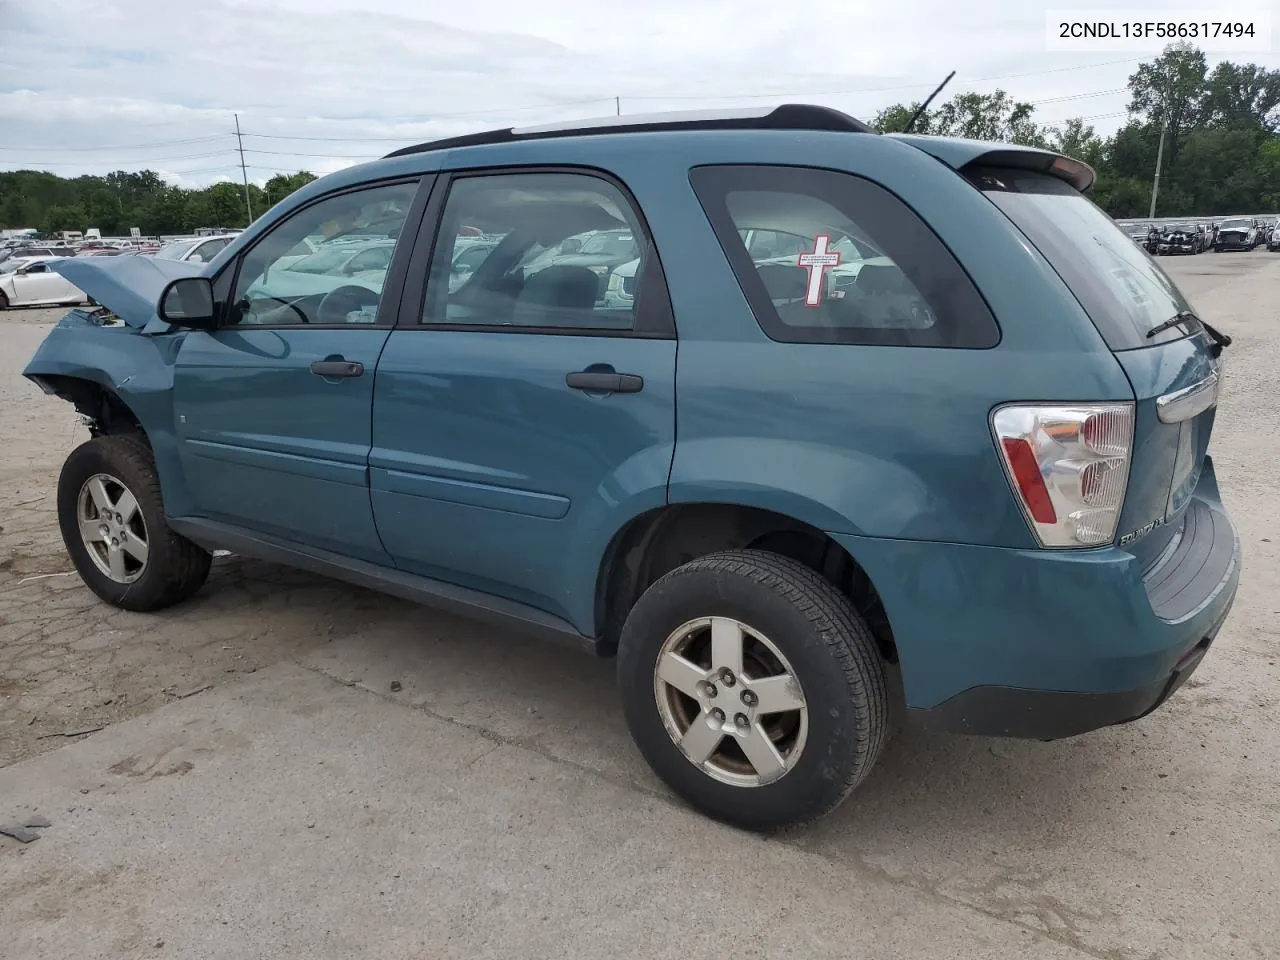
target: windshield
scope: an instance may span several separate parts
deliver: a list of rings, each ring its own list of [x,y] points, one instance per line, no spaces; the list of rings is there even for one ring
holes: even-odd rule
[[[999,168],[979,168],[967,176],[1014,222],[1052,265],[1092,319],[1112,350],[1139,348],[1186,336],[1185,328],[1171,329],[1148,339],[1148,332],[1177,314],[1194,311],[1160,266],[1124,234],[1110,217],[1077,190],[1056,177],[1037,172]]]
[[[183,256],[191,250],[195,244],[199,242],[199,238],[190,240],[174,241],[164,245],[153,255],[157,258],[169,260],[181,260]]]
[[[1220,228],[1224,229],[1243,228],[1247,228],[1251,225],[1251,221],[1243,218],[1231,219],[1223,221]]]
[[[587,239],[580,248],[579,253],[612,256],[633,256],[635,249],[635,244],[631,234],[598,234]]]

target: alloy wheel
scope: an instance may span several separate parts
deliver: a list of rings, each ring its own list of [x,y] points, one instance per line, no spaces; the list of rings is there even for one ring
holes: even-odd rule
[[[120,479],[100,472],[88,478],[82,486],[77,499],[77,520],[82,541],[90,557],[101,573],[118,583],[127,584],[135,582],[145,571],[148,558],[148,531],[136,498]]]
[[[669,735],[688,760],[713,779],[735,786],[756,787],[775,782],[796,766],[805,747],[808,733],[808,709],[802,688],[791,664],[772,641],[746,624],[732,618],[712,617],[687,621],[670,634],[662,646],[655,664],[654,691],[662,721]]]

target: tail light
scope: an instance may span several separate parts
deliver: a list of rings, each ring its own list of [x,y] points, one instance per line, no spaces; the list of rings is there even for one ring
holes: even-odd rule
[[[992,428],[1009,477],[1038,542],[1045,547],[1083,547],[1103,545],[1113,541],[1125,494],[1132,452],[1134,408],[1130,403],[1070,405],[1009,405],[998,408],[992,415]]]

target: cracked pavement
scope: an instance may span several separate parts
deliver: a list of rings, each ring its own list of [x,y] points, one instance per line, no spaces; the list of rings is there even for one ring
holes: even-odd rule
[[[1227,353],[1225,395],[1211,451],[1245,554],[1237,606],[1202,668],[1164,708],[1140,722],[1053,744],[900,734],[874,774],[842,808],[818,825],[765,840],[713,824],[681,806],[647,770],[625,732],[611,664],[299,572],[234,557],[218,558],[208,585],[193,601],[159,615],[128,614],[99,604],[70,571],[56,528],[52,495],[60,461],[84,436],[67,405],[42,395],[18,374],[59,310],[0,313],[0,644],[0,822],[43,816],[53,824],[28,845],[0,836],[0,957],[332,957],[687,956],[800,957],[1274,958],[1280,934],[1280,736],[1276,724],[1280,624],[1280,353],[1274,306],[1280,289],[1280,258],[1260,252],[1164,260],[1204,315],[1236,340]]]

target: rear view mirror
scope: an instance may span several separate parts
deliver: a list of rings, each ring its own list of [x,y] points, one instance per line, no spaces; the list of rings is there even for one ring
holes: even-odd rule
[[[194,329],[213,330],[216,326],[215,304],[211,279],[203,277],[184,277],[172,281],[165,287],[160,299],[158,312],[161,319],[178,326]]]

